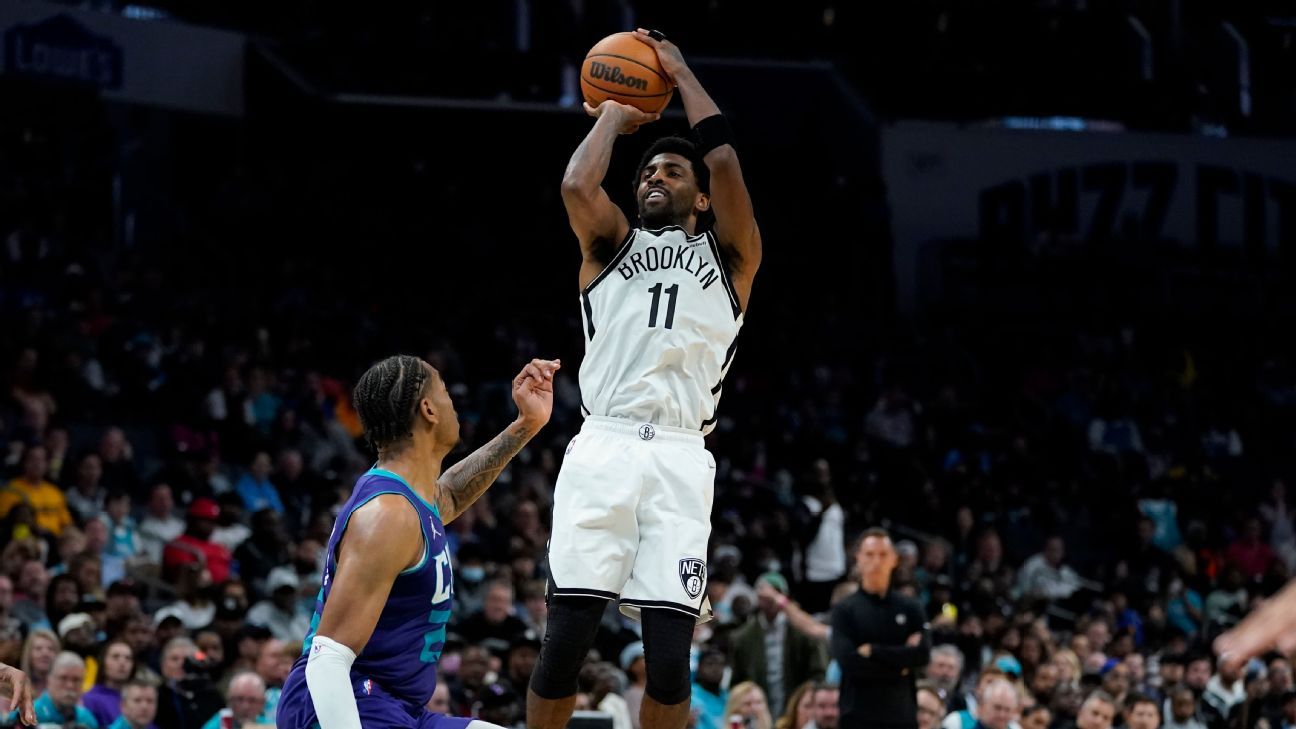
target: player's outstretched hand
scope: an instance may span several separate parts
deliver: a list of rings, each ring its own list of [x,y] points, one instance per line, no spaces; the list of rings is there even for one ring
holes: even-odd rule
[[[584,109],[588,115],[597,119],[607,115],[614,120],[618,134],[631,134],[644,124],[653,122],[660,118],[660,114],[642,111],[636,107],[621,103],[611,99],[607,99],[600,103],[598,107],[592,107],[588,102],[584,102]]]
[[[553,397],[553,377],[561,366],[560,360],[552,360],[532,359],[513,380],[513,398],[519,410],[519,418],[536,428],[541,427],[547,423],[552,413]]]
[[[1296,580],[1292,580],[1280,593],[1266,601],[1237,626],[1216,639],[1214,647],[1222,662],[1234,666],[1239,666],[1251,658],[1275,647],[1285,655],[1296,651]]]
[[[0,664],[0,692],[9,695],[8,710],[18,712],[18,724],[30,726],[35,726],[37,722],[33,707],[33,692],[29,678],[24,672],[12,666]]]
[[[659,32],[638,28],[634,32],[637,39],[655,48],[662,69],[673,83],[677,83],[680,76],[689,73],[689,69],[678,47]]]

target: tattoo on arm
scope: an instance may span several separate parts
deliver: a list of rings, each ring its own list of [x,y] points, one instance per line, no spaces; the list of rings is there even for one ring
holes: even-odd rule
[[[521,450],[534,434],[534,430],[514,424],[502,432],[492,440],[469,455],[442,474],[438,482],[439,489],[437,503],[443,523],[448,523],[461,514],[475,502],[496,479],[508,462]]]

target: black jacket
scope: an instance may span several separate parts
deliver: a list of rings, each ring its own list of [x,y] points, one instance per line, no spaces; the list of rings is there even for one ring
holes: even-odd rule
[[[831,653],[842,671],[840,702],[842,727],[875,727],[891,729],[912,729],[916,727],[915,672],[929,661],[930,641],[923,610],[918,601],[890,592],[883,597],[860,590],[839,603],[832,611]],[[915,647],[905,644],[914,633],[921,633],[921,641]],[[857,651],[865,643],[872,647],[868,658],[861,656]]]

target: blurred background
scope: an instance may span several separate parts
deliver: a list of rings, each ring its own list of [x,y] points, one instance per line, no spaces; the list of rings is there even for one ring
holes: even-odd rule
[[[1296,442],[1296,297],[1296,3],[1067,0],[752,3],[608,0],[417,2],[384,8],[309,2],[0,3],[0,451],[9,487],[0,494],[0,656],[46,683],[60,649],[80,655],[106,727],[123,677],[104,657],[119,637],[131,648],[130,671],[160,679],[159,728],[202,726],[224,706],[234,725],[272,722],[278,686],[301,647],[335,510],[371,461],[350,402],[351,385],[372,362],[398,351],[423,356],[445,375],[464,421],[458,459],[512,420],[508,380],[532,356],[562,358],[554,419],[476,506],[451,526],[458,607],[441,672],[452,712],[515,723],[544,623],[544,555],[556,469],[580,419],[575,381],[582,350],[576,281],[579,256],[557,189],[567,158],[588,130],[575,74],[585,51],[603,35],[640,26],[665,31],[730,118],[766,247],[712,449],[719,463],[708,589],[720,620],[699,629],[694,661],[709,647],[725,654],[723,679],[701,687],[763,727],[753,689],[785,727],[831,720],[797,712],[794,688],[834,674],[822,650],[770,686],[766,668],[743,647],[779,610],[758,584],[781,588],[814,619],[824,583],[851,585],[851,540],[868,526],[885,525],[902,548],[896,584],[925,602],[939,643],[957,646],[962,661],[953,677],[934,669],[947,710],[966,710],[985,666],[1004,671],[1057,727],[1069,726],[1087,688],[1168,697],[1181,682],[1194,693],[1191,711],[1166,720],[1227,729],[1296,723],[1288,657],[1271,655],[1236,676],[1217,673],[1208,641],[1285,582],[1296,562],[1291,490]],[[636,626],[609,612],[582,682],[583,703],[635,722],[644,679]],[[655,137],[688,130],[678,101],[659,122],[620,140],[605,187],[628,210],[634,161]]]

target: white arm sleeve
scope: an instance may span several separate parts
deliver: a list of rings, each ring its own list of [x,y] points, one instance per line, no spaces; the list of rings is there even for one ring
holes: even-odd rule
[[[362,729],[350,676],[350,669],[356,657],[353,651],[325,636],[317,635],[313,638],[305,673],[308,688],[321,729]]]

